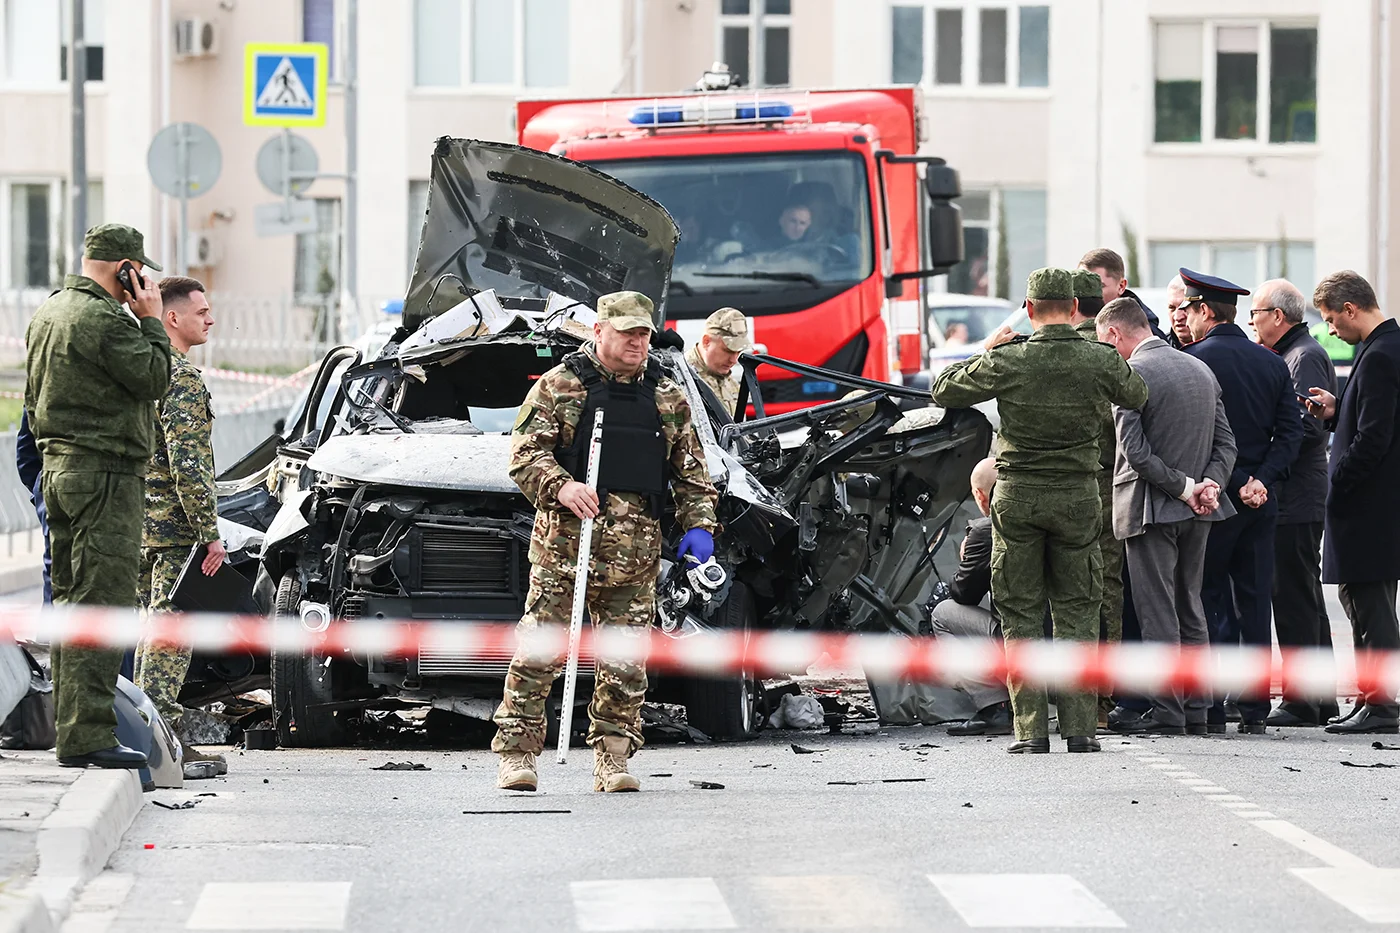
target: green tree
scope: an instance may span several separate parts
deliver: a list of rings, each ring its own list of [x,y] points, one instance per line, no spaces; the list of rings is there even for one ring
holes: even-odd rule
[[[1134,287],[1142,287],[1144,283],[1140,275],[1140,257],[1138,236],[1132,225],[1125,218],[1120,218],[1121,235],[1125,244],[1125,266],[1129,284]]]
[[[997,230],[996,259],[994,279],[995,297],[1006,299],[1010,298],[1010,278],[1008,236],[1004,192],[997,191]]]

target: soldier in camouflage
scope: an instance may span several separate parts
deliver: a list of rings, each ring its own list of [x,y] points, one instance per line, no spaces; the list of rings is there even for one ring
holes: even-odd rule
[[[637,292],[619,292],[600,298],[593,342],[542,376],[527,395],[513,430],[509,473],[537,510],[530,548],[530,584],[520,630],[522,647],[538,626],[569,624],[582,518],[595,516],[586,603],[594,625],[626,626],[641,635],[652,622],[661,553],[660,505],[669,485],[679,526],[688,529],[679,546],[678,560],[688,553],[703,561],[712,554],[716,496],[684,393],[647,360],[648,342],[654,330],[652,301]],[[491,747],[500,755],[498,786],[516,790],[537,789],[536,758],[545,745],[545,701],[565,659],[564,654],[542,659],[523,646],[510,663],[501,704],[494,717],[499,729]],[[639,714],[648,683],[644,664],[598,658],[588,741],[595,749],[594,790],[635,792],[640,784],[627,770],[627,759],[643,744]],[[583,483],[592,412],[600,404],[605,412],[597,494]]]
[[[1100,437],[1100,470],[1097,477],[1103,519],[1099,542],[1103,571],[1103,593],[1100,605],[1100,637],[1103,642],[1113,644],[1122,641],[1124,602],[1123,567],[1124,557],[1123,543],[1113,535],[1112,510],[1114,463],[1117,443],[1111,405],[1102,406],[1103,431]],[[1071,319],[1076,331],[1087,340],[1098,342],[1096,319],[1104,304],[1102,280],[1098,274],[1084,269],[1072,271],[1074,292],[1077,308]],[[1099,698],[1100,725],[1107,726],[1106,716],[1114,707],[1113,697],[1105,695]]]
[[[699,379],[716,393],[727,412],[732,416],[737,405],[740,387],[738,367],[738,355],[752,346],[749,336],[748,322],[742,313],[736,309],[727,307],[716,311],[707,318],[702,335],[685,353],[685,359]]]
[[[1097,475],[1100,469],[1101,408],[1107,403],[1138,410],[1147,400],[1147,385],[1110,346],[1084,340],[1069,323],[1075,307],[1073,281],[1067,269],[1040,269],[1028,278],[1026,308],[1036,332],[1028,339],[1019,339],[1005,326],[986,340],[986,352],[942,370],[931,389],[935,405],[961,409],[996,397],[1001,421],[996,453],[998,481],[993,500],[992,598],[1001,614],[1008,650],[1017,642],[1041,637],[1044,608],[1048,597],[1056,640],[1095,641],[1102,590],[1102,567],[1098,544],[1101,521]],[[1013,753],[1048,753],[1048,700],[1044,690],[1011,681],[1009,685],[1017,741],[1008,748]],[[1070,752],[1097,752],[1095,697],[1080,693],[1062,693],[1057,700],[1061,733]]]
[[[193,278],[174,276],[161,280],[162,320],[172,348],[170,389],[156,407],[154,449],[147,470],[139,588],[141,605],[154,613],[176,612],[169,596],[194,545],[208,544],[201,570],[212,576],[227,556],[218,534],[211,435],[213,415],[209,393],[198,370],[187,357],[191,347],[205,344],[214,321],[203,285]],[[136,650],[135,680],[173,730],[178,728],[184,709],[177,700],[192,658],[189,645],[156,644],[144,640]],[[227,772],[223,756],[207,756],[186,744],[184,762],[214,761],[215,767],[187,768],[187,777],[204,777]]]
[[[170,379],[170,343],[160,320],[160,294],[142,268],[161,270],[145,256],[143,235],[129,226],[107,223],[86,232],[81,275],[67,275],[63,287],[38,308],[27,329],[25,407],[42,459],[41,490],[48,514],[53,603],[125,607],[136,606],[141,537],[142,481],[153,444],[153,401],[165,395]],[[61,766],[139,769],[148,763],[144,753],[117,743],[114,698],[123,652],[118,648],[55,644],[51,653],[57,720],[57,755]]]

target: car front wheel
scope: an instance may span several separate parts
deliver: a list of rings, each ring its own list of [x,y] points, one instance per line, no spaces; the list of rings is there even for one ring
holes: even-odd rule
[[[273,709],[279,744],[284,747],[323,747],[349,744],[350,732],[334,711],[323,707],[337,699],[333,686],[334,660],[316,651],[306,652],[279,650],[274,646],[271,665]],[[301,586],[295,569],[287,572],[279,581],[274,608],[273,624],[275,629],[300,625]]]
[[[695,677],[684,680],[684,700],[689,724],[715,740],[745,740],[755,738],[762,724],[759,714],[759,703],[762,691],[762,684],[750,671],[746,670],[722,677]],[[721,629],[748,636],[757,620],[750,590],[743,584],[736,581],[721,612]]]

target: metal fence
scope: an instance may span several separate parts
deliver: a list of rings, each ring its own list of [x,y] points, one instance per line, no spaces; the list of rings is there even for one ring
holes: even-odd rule
[[[368,295],[343,303],[332,298],[300,298],[289,295],[255,296],[215,290],[208,295],[215,322],[210,341],[190,354],[196,365],[270,373],[290,373],[320,359],[328,348],[354,340],[388,318],[381,309],[388,299]],[[24,357],[23,340],[30,318],[49,293],[45,290],[0,290],[0,368],[22,366]]]

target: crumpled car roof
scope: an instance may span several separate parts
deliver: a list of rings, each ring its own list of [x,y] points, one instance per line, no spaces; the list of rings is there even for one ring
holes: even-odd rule
[[[501,296],[545,298],[553,291],[595,308],[599,296],[621,290],[637,290],[653,300],[657,327],[664,323],[671,268],[680,230],[662,205],[616,179],[586,165],[555,155],[505,143],[444,137],[437,140],[432,158],[427,210],[411,282],[404,302],[403,319],[409,330],[463,301],[459,285],[474,292],[493,288]]]

